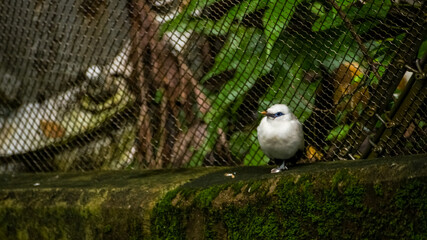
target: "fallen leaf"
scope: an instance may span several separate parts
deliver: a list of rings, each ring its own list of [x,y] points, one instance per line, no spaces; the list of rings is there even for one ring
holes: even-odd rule
[[[308,159],[308,162],[312,162],[321,161],[323,158],[323,154],[314,147],[315,146],[309,145],[306,149],[306,155]]]
[[[358,63],[354,62],[352,63],[346,62],[342,64],[336,71],[334,86],[335,91],[334,92],[333,100],[335,105],[339,103],[344,96],[352,93],[356,90],[358,85],[360,81],[353,81],[353,79],[359,78],[363,76],[363,71],[361,71]]]
[[[40,120],[40,128],[45,136],[49,138],[62,138],[65,134],[65,128],[60,125],[60,124],[53,121],[43,120],[44,119]]]

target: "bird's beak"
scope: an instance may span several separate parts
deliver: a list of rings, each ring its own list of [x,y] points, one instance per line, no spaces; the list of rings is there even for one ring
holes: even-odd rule
[[[259,113],[263,115],[265,115],[263,116],[267,115],[267,112],[266,111],[263,111]]]

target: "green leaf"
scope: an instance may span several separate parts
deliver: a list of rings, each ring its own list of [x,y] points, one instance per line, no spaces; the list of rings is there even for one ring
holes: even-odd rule
[[[377,71],[381,77],[385,72],[387,67],[394,58],[397,52],[389,50],[401,45],[403,41],[406,34],[401,34],[393,38],[389,38],[384,40],[368,42],[370,47],[368,47],[370,55],[374,56],[374,60],[382,64],[378,66]],[[370,82],[372,84],[379,84],[379,79],[371,72],[369,76]]]
[[[377,84],[379,83],[379,79],[376,77],[374,73],[370,73],[369,78],[370,80],[370,84]],[[378,65],[377,71],[380,76],[382,76],[385,72],[388,69],[385,67],[383,67],[388,65],[380,65],[379,67]]]
[[[352,4],[358,1],[359,0],[335,0],[335,1],[341,8],[350,6]]]
[[[237,32],[231,34],[226,44],[215,59],[215,63],[212,69],[207,73],[203,79],[203,81],[226,70],[235,70],[234,76],[228,81],[222,87],[215,100],[213,100],[211,109],[204,118],[206,122],[209,122],[223,114],[223,113],[234,100],[251,89],[259,77],[269,72],[270,68],[267,62],[267,58],[265,52],[265,41],[262,36],[262,32],[258,29],[240,27]]]
[[[426,54],[427,50],[427,40],[425,40],[421,45],[419,50],[418,53],[418,58],[421,58]]]
[[[324,15],[315,21],[312,26],[312,30],[313,32],[322,31],[332,28],[333,26],[337,26],[341,24],[343,22],[342,21],[339,17],[336,10],[335,9],[331,9],[328,13]],[[335,22],[336,20],[336,24]]]
[[[316,88],[316,83],[311,84],[301,81],[303,72],[300,68],[298,64],[293,64],[288,70],[286,67],[282,68],[277,72],[273,72],[274,80],[273,84],[264,96],[260,103],[260,111],[265,110],[273,104],[283,103],[288,105],[301,122],[303,122],[311,115],[311,109],[307,107],[310,104],[314,104],[314,95]],[[299,58],[295,61],[300,61]]]
[[[297,6],[303,0],[268,0],[267,5],[267,9],[264,14],[262,19],[264,28],[264,33],[267,39],[267,52],[269,55],[276,41],[279,37],[282,31],[286,28],[294,13]]]
[[[392,6],[392,4],[391,0],[373,0],[363,6],[360,11],[357,15],[357,18],[364,18],[368,16],[374,17],[377,18],[385,18],[389,11]]]
[[[317,12],[313,12],[320,17],[322,19],[318,19],[313,25],[312,30],[314,31],[325,30],[331,28],[332,25],[339,25],[343,22],[342,21],[338,15],[336,10],[332,8],[328,13],[330,15],[328,15],[324,12],[325,10],[324,6],[317,2],[313,5],[312,13],[314,9]],[[341,9],[345,9],[349,7],[358,0],[334,0]],[[333,22],[336,21],[335,23]]]
[[[339,37],[332,41],[332,45],[328,47],[329,51],[335,54],[330,54],[326,57],[322,63],[325,66],[330,66],[331,69],[335,69],[339,67],[344,61],[351,62],[360,62],[363,57],[363,54],[359,46],[349,31],[345,31],[341,29],[333,29],[335,30],[330,30],[335,32]]]
[[[272,84],[259,103],[260,107],[259,110],[265,110],[273,104],[280,103],[288,104],[300,121],[305,121],[311,113],[309,105],[314,103],[314,94],[316,89],[317,83],[309,83],[302,81],[303,76],[307,70],[316,69],[315,61],[323,58],[329,53],[324,50],[330,48],[324,44],[331,44],[330,42],[312,33],[300,33],[303,35],[288,34],[284,34],[273,49],[272,53],[269,58],[275,57],[275,53],[279,53],[274,61],[275,63],[271,73],[274,79]],[[304,39],[313,39],[311,42]]]
[[[327,136],[326,141],[334,141],[336,140],[340,141],[344,139],[347,135],[349,131],[353,125],[353,123],[351,124],[340,125],[331,130],[329,135]]]
[[[257,130],[253,130],[249,132],[237,132],[232,135],[230,139],[230,148],[231,152],[235,158],[239,159],[245,166],[256,165],[263,165],[268,163],[269,159],[262,151],[259,144],[257,137]]]
[[[363,58],[363,54],[358,44],[354,39],[351,33],[343,28],[337,28],[335,29],[330,29],[327,35],[333,36],[340,36],[335,38],[331,38],[332,44],[327,44],[328,40],[326,38],[324,41],[324,48],[329,50],[329,52],[335,54],[328,54],[322,62],[323,66],[330,66],[331,69],[335,69],[339,67],[344,61],[351,62],[356,62],[360,63]],[[377,23],[370,21],[366,21],[362,23],[354,26],[354,28],[359,35],[363,34],[367,32],[372,28],[376,26]],[[365,44],[371,56],[372,56],[374,49],[379,46],[373,44]]]
[[[225,35],[231,31],[236,31],[238,27],[238,23],[242,20],[244,16],[257,10],[261,9],[265,7],[265,1],[261,0],[257,0],[251,1],[252,0],[247,0],[236,5],[229,10],[226,15],[217,21],[209,20],[199,20],[200,23],[196,24],[192,29],[198,32],[204,33],[210,35]]]
[[[245,28],[240,28],[235,32],[230,32],[224,45],[221,49],[219,53],[215,57],[215,63],[207,74],[203,77],[201,81],[202,83],[214,76],[224,72],[228,70],[232,70],[236,69],[239,64],[245,53],[241,48],[242,47],[246,48],[250,39],[247,34],[249,34],[249,36],[254,35],[253,31],[246,33]]]
[[[385,18],[389,11],[392,5],[391,0],[372,0],[362,6],[360,9],[355,6],[351,5],[342,5],[341,9],[349,20],[352,21],[356,19],[363,19],[367,17]],[[323,31],[332,28],[338,27],[344,24],[342,19],[335,8],[332,8],[327,14],[321,17],[315,21],[312,27],[312,31]]]
[[[321,17],[325,15],[326,13],[325,8],[321,3],[316,1],[317,2],[314,2],[311,6],[310,11],[315,15]]]
[[[163,88],[159,88],[158,90],[157,88],[154,98],[154,103],[155,101],[158,105],[160,103],[164,95],[165,89]]]
[[[237,27],[231,24],[233,22],[229,22],[222,20],[217,21],[204,19],[202,20],[194,20],[190,21],[188,25],[188,29],[190,29],[198,33],[202,33],[208,35],[225,35],[229,32],[236,28]]]
[[[262,0],[246,0],[238,4],[230,9],[227,14],[223,18],[230,22],[235,21],[241,21],[245,15],[255,12],[257,10],[264,8],[266,5],[266,1]]]

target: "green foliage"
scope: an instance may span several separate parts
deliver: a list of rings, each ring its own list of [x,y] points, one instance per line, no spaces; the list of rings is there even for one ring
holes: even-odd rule
[[[418,58],[422,58],[427,52],[427,40],[424,40],[422,44],[418,53]]]
[[[299,0],[250,0],[236,1],[226,4],[218,0],[192,0],[182,12],[161,27],[162,32],[172,31],[185,32],[189,31],[215,38],[225,39],[221,49],[216,55],[214,63],[200,82],[205,83],[211,79],[225,73],[232,73],[232,76],[223,83],[216,86],[216,90],[204,90],[210,97],[211,108],[202,118],[208,125],[208,135],[203,147],[193,155],[192,166],[200,165],[201,161],[213,148],[219,137],[220,132],[227,133],[237,121],[233,116],[237,114],[248,94],[257,84],[264,85],[262,78],[271,80],[264,94],[255,100],[259,110],[263,110],[276,103],[285,103],[289,105],[300,121],[304,122],[311,114],[319,82],[304,81],[304,74],[310,71],[320,71],[321,66],[331,71],[339,67],[345,61],[358,63],[367,70],[369,67],[359,45],[339,14],[327,1]],[[366,34],[384,20],[392,7],[392,0],[370,0],[363,4],[355,0],[335,0],[358,35]],[[246,164],[267,162],[257,146],[255,124],[247,126],[244,133],[228,133],[232,155]],[[374,61],[382,63],[378,71],[381,76],[393,56],[388,50],[400,42],[401,36],[385,39],[374,39],[364,43]],[[328,140],[344,139],[351,124],[337,126],[328,136]],[[215,12],[215,16],[203,16],[204,10],[214,5],[221,6],[221,11]],[[362,84],[373,84],[379,82],[370,71],[366,80],[354,79]],[[254,13],[263,15],[258,19],[251,17]]]
[[[327,136],[326,140],[329,141],[333,140],[337,140],[342,141],[340,140],[344,139],[348,132],[351,128],[353,124],[343,124],[345,125],[340,125],[335,128],[331,130],[330,134]]]
[[[205,118],[205,122],[209,122],[217,118],[221,118],[225,110],[227,110],[229,105],[236,100],[236,98],[247,92],[255,83],[258,78],[268,72],[269,68],[259,62],[264,62],[267,60],[267,56],[264,50],[265,48],[265,42],[260,30],[253,28],[238,27],[237,31],[231,33],[224,46],[215,58],[215,64],[202,80],[202,82],[207,79],[228,70],[234,70],[235,72],[234,76],[221,89],[212,103],[212,106]]]
[[[243,131],[245,132],[237,132],[232,135],[230,139],[231,145],[230,149],[232,153],[235,158],[244,163],[244,165],[257,165],[269,162],[269,159],[262,152],[259,144],[257,138],[257,134],[255,130],[249,132]],[[253,160],[256,159],[256,161]]]
[[[357,1],[353,0],[344,0],[335,2],[340,6],[342,10],[350,21],[371,17],[380,18],[385,18],[387,14],[391,7],[391,0],[375,0],[369,1],[360,8],[352,4]],[[329,12],[318,19],[316,21],[313,25],[312,28],[313,31],[318,31],[329,30],[327,29],[338,27],[344,24],[344,22],[338,13],[336,9],[332,8]]]
[[[270,54],[277,40],[280,36],[283,30],[286,28],[295,12],[296,7],[303,1],[301,0],[290,1],[288,0],[278,0],[276,1],[267,1],[267,8],[263,16],[262,20],[264,29],[264,33],[268,40],[267,43],[267,53]]]

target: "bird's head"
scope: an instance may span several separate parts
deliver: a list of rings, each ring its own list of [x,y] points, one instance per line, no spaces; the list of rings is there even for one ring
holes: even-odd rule
[[[287,105],[283,104],[276,104],[271,107],[266,110],[268,111],[264,111],[260,113],[265,116],[269,119],[273,120],[277,119],[278,120],[291,120],[295,118],[293,114]]]

